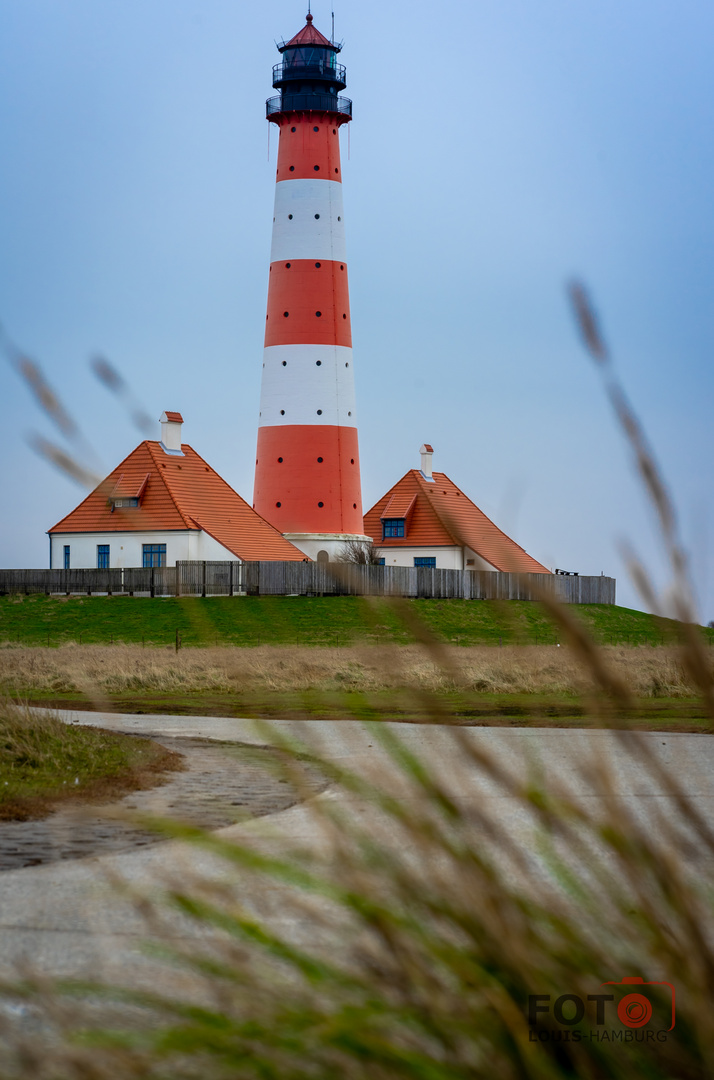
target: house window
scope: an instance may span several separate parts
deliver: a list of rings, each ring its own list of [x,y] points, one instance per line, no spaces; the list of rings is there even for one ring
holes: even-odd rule
[[[436,568],[436,557],[414,557],[414,567],[423,567]]]
[[[158,567],[162,567],[166,565],[166,544],[142,544],[143,556],[143,568]]]
[[[401,519],[383,519],[383,539],[393,537],[405,537],[405,521],[402,517]]]
[[[109,569],[110,553],[110,545],[106,544],[97,545],[97,569]]]
[[[63,553],[64,563],[64,569],[66,570],[70,569],[70,545],[64,545]]]
[[[134,508],[138,507],[139,503],[138,497],[125,497],[123,498],[117,498],[113,500],[113,506],[121,508]]]
[[[386,561],[384,557],[378,559],[378,565],[383,566],[386,564]]]

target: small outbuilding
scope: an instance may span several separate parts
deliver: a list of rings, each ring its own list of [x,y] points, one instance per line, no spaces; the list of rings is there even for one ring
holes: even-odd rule
[[[552,573],[495,525],[445,474],[432,472],[433,446],[424,443],[421,448],[421,468],[408,471],[364,516],[364,531],[371,538],[385,565],[434,567],[448,569],[465,569],[525,573]]]
[[[305,554],[288,541],[229,486],[191,446],[182,443],[182,414],[168,411],[161,416],[161,441],[144,440],[69,514],[50,529],[50,568],[104,568],[173,566],[179,560],[305,560]]]

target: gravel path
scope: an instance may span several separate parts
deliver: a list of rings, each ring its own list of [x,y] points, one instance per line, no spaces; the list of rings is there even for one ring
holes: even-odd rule
[[[155,833],[134,827],[129,821],[113,820],[110,815],[128,811],[164,815],[207,829],[214,829],[284,810],[296,804],[306,794],[313,794],[325,789],[327,783],[319,772],[303,762],[304,788],[299,795],[283,774],[281,752],[271,747],[198,738],[154,737],[155,741],[183,756],[186,768],[183,772],[169,773],[165,783],[145,791],[136,791],[109,805],[87,805],[64,808],[39,821],[0,822],[0,871],[40,865],[58,861],[132,850],[160,842],[161,838]]]

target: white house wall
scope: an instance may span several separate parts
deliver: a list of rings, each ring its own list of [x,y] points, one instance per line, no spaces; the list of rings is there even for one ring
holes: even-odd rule
[[[143,544],[166,544],[166,566],[174,566],[177,561],[187,560],[236,561],[237,556],[205,532],[196,530],[142,533],[128,532],[51,534],[51,566],[57,570],[64,567],[64,545],[70,545],[70,569],[97,568],[97,546],[108,544],[110,549],[109,567],[116,568],[143,567]]]
[[[466,562],[461,568],[466,569],[493,571],[497,569],[471,549],[464,549]],[[468,563],[473,558],[473,564]]]
[[[494,567],[470,549],[455,546],[443,547],[401,547],[397,548],[381,547],[379,542],[375,541],[374,548],[379,551],[380,557],[385,557],[385,565],[414,567],[414,558],[436,557],[436,569],[454,569],[459,570],[468,569],[494,571]],[[466,565],[465,557],[467,561],[473,559],[473,564]]]

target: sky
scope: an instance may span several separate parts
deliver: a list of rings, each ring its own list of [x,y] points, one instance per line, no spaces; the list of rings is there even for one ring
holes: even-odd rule
[[[434,463],[531,554],[549,566],[617,577],[619,604],[644,607],[627,575],[624,546],[633,548],[664,591],[670,581],[655,523],[595,365],[583,351],[565,290],[574,277],[589,289],[620,380],[643,425],[675,501],[702,622],[714,619],[714,364],[714,139],[714,7],[697,0],[604,0],[588,4],[562,0],[430,3],[387,0],[378,6],[335,0],[335,34],[340,41],[355,118],[341,137],[364,510],[418,462],[421,442],[435,446]],[[250,503],[252,492],[278,131],[264,119],[278,42],[304,25],[305,4],[287,0],[251,5],[231,0],[2,0],[0,11],[0,320],[6,335],[39,365],[82,432],[69,441],[53,427],[4,353],[0,354],[0,453],[0,566],[48,566],[48,529],[79,502],[84,492],[31,449],[37,435],[62,445],[98,474],[106,475],[145,436],[132,422],[131,411],[91,374],[90,360],[101,354],[120,371],[144,411],[156,422],[164,408],[182,411],[186,440]],[[313,0],[315,26],[330,35],[332,4]]]

